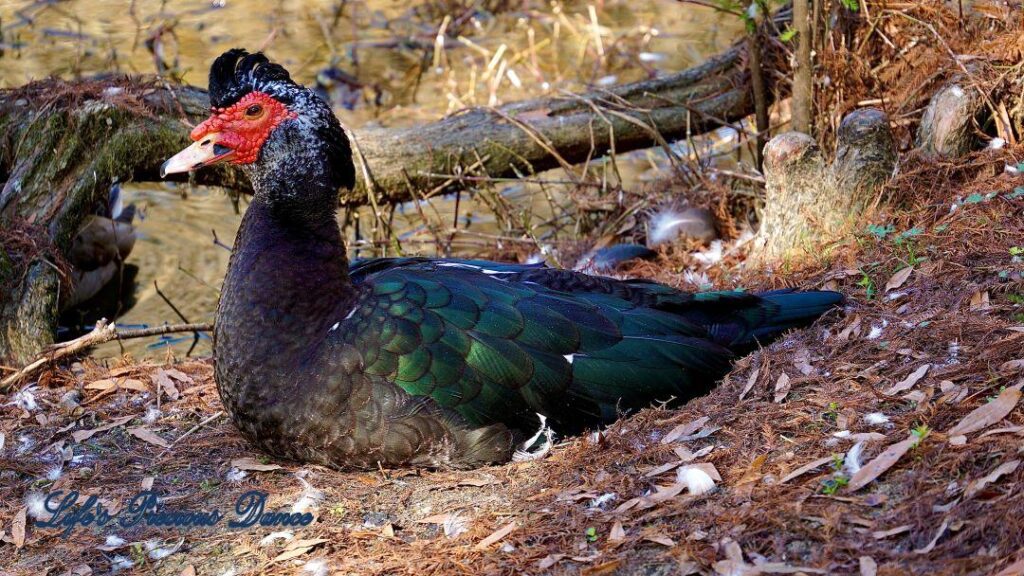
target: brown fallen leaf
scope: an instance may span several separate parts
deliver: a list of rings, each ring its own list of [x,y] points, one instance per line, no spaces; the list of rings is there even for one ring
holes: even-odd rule
[[[644,473],[644,477],[647,478],[653,477],[673,470],[683,463],[679,461],[667,463],[654,468]]]
[[[715,445],[709,445],[702,448],[696,452],[693,452],[686,448],[677,446],[673,448],[673,452],[679,457],[681,463],[687,463],[699,458],[706,456],[712,452],[717,446]]]
[[[693,434],[709,421],[709,417],[705,416],[688,423],[679,425],[672,429],[661,441],[662,444],[669,444],[684,436],[689,436]]]
[[[677,482],[667,486],[656,485],[654,493],[640,497],[637,507],[641,510],[648,509],[676,497],[686,489],[686,484],[681,482]],[[620,506],[616,511],[626,506],[627,502]]]
[[[459,481],[456,485],[459,486],[464,486],[481,487],[496,484],[500,484],[499,480],[492,478],[468,478]]]
[[[144,441],[163,448],[169,448],[171,444],[149,429],[143,426],[139,426],[126,429],[128,433]]]
[[[997,429],[988,430],[977,437],[982,438],[994,435],[1010,433],[1021,435],[1022,432],[1024,432],[1024,426],[1007,426],[1009,427],[995,428]]]
[[[905,440],[893,444],[871,461],[866,464],[852,476],[846,490],[852,492],[859,490],[877,478],[889,469],[913,446],[920,440],[916,436],[911,436]]]
[[[690,464],[682,467],[685,469],[688,468],[695,468],[701,470],[714,480],[717,482],[721,482],[722,478],[716,467],[711,463],[699,463],[697,464]]]
[[[983,290],[974,293],[971,298],[969,306],[971,310],[986,310],[990,308],[990,295],[987,290]]]
[[[284,551],[272,560],[272,563],[281,562],[302,556],[321,544],[328,542],[327,539],[318,538],[314,539],[293,540],[286,546]]]
[[[1024,572],[1024,559],[1021,559],[1007,566],[1002,570],[993,576],[1021,576]]]
[[[887,282],[884,291],[888,292],[899,288],[907,281],[914,270],[914,266],[910,266],[897,271]]]
[[[791,387],[789,376],[784,372],[782,372],[775,385],[774,403],[780,403],[785,399],[789,392]]]
[[[193,565],[189,564],[181,571],[179,576],[196,576],[196,570]]]
[[[22,507],[15,515],[12,522],[12,534],[13,542],[17,549],[21,549],[25,545],[26,533],[27,507]]]
[[[79,443],[90,438],[98,433],[106,431],[122,425],[132,420],[135,416],[126,416],[124,417],[118,418],[106,424],[90,430],[79,430],[72,433],[72,437],[75,442]]]
[[[634,497],[624,502],[616,508],[613,512],[615,514],[621,514],[637,506],[641,503],[641,497]]]
[[[967,415],[957,424],[946,432],[947,436],[954,436],[965,435],[988,427],[1002,420],[1015,408],[1022,394],[1020,389],[1016,387],[1011,387],[1002,391],[997,398],[979,407]]]
[[[767,562],[755,565],[750,567],[751,571],[746,573],[751,575],[756,574],[828,574],[826,570],[802,566],[793,566],[780,562]]]
[[[546,570],[552,567],[560,561],[568,556],[567,554],[550,554],[538,562],[538,569],[542,570]]]
[[[581,576],[600,576],[615,573],[622,564],[622,559],[615,559],[593,566],[589,566],[581,568]],[[680,574],[687,574],[684,572],[680,572]]]
[[[262,463],[251,457],[244,457],[231,460],[231,466],[240,470],[251,471],[260,471],[258,472],[278,470],[282,468],[281,466],[274,464],[268,464]]]
[[[949,520],[948,519],[944,519],[931,541],[924,547],[913,551],[917,554],[926,554],[932,551],[940,538],[944,535],[949,525]]]
[[[783,477],[779,484],[783,484],[812,470],[833,461],[833,456],[827,456],[811,462],[797,469]]]
[[[906,532],[910,532],[911,526],[909,525],[903,525],[889,530],[872,532],[872,536],[877,540],[883,539]]]
[[[750,375],[744,387],[739,396],[739,399],[741,402],[754,386],[759,376],[760,372],[760,368],[756,368]]]
[[[175,383],[164,369],[160,369],[150,375],[150,378],[156,388],[158,395],[163,394],[167,396],[169,400],[173,401],[179,398],[180,394]]]
[[[626,534],[621,521],[616,520],[614,523],[609,533],[608,540],[610,542],[623,542],[626,538]]]
[[[68,571],[64,573],[64,576],[90,576],[93,572],[92,568],[86,564],[78,564],[72,568]],[[191,576],[195,576],[194,574]]]
[[[124,378],[122,379],[101,379],[87,384],[84,388],[88,390],[97,390],[104,391],[119,388],[132,390],[142,392],[149,392],[150,388],[146,384],[139,380],[130,378]]]
[[[862,318],[857,314],[852,321],[837,335],[837,339],[843,342],[848,341],[851,337],[858,337],[861,332]]]
[[[646,536],[642,539],[648,541],[668,547],[674,547],[676,544],[674,540],[668,537],[664,536]]]
[[[163,370],[167,375],[183,384],[190,385],[194,384],[193,378],[186,374],[178,370],[173,368]]]
[[[924,377],[931,367],[931,364],[924,364],[918,368],[908,376],[885,391],[883,393],[887,395],[894,395],[908,390]]]
[[[1022,461],[1019,460],[1013,460],[1002,464],[984,477],[971,481],[966,488],[963,497],[964,501],[972,499],[975,496],[988,485],[996,481],[1002,476],[1016,471]]]
[[[1024,359],[1017,359],[1015,360],[1007,361],[1000,365],[999,371],[1003,373],[1013,373],[1021,371],[1024,367]]]
[[[416,523],[431,524],[436,524],[441,525],[447,522],[452,519],[455,515],[446,513],[444,514],[437,514],[426,517],[421,519],[415,520]]]
[[[517,523],[513,521],[501,528],[500,528],[479,542],[474,547],[475,550],[483,550],[504,538],[518,527]]]

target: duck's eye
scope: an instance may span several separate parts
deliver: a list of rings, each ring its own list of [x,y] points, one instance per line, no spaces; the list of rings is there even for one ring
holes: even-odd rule
[[[253,104],[248,107],[245,111],[245,115],[250,118],[255,118],[262,114],[263,110],[262,106],[258,104]]]

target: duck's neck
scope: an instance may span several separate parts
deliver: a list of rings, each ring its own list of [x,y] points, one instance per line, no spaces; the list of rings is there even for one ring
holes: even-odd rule
[[[296,358],[301,350],[313,350],[337,318],[337,312],[349,302],[352,293],[345,250],[333,209],[303,210],[277,201],[282,194],[295,192],[290,190],[269,190],[262,188],[269,180],[258,181],[254,199],[243,218],[222,290],[216,325],[215,342],[218,360],[230,360],[234,363],[273,362],[272,358]]]

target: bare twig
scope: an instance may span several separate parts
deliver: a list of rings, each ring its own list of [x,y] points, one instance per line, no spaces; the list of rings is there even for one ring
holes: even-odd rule
[[[156,457],[160,458],[163,456],[182,440],[186,438],[208,424],[224,415],[224,411],[218,411],[187,431],[175,440]]]
[[[52,346],[35,360],[27,365],[17,372],[0,381],[0,393],[6,392],[10,387],[23,379],[32,375],[41,369],[93,346],[116,340],[148,337],[173,333],[210,331],[213,327],[213,323],[203,323],[168,325],[148,328],[117,330],[114,323],[108,323],[105,319],[99,321],[91,332],[73,340],[56,344]]]

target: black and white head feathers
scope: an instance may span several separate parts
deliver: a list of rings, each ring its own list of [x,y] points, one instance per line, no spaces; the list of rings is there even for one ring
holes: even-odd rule
[[[256,91],[265,93],[287,105],[293,103],[297,92],[305,89],[293,81],[288,72],[283,66],[272,62],[262,53],[249,54],[245,49],[236,48],[227,51],[216,59],[211,67],[209,77],[209,92],[211,104],[214,108],[225,108],[237,102],[249,92]]]
[[[209,95],[212,108],[220,109],[230,107],[251,92],[261,92],[277,100],[297,115],[297,119],[286,122],[277,128],[274,132],[292,133],[288,140],[293,142],[296,131],[304,142],[302,147],[292,145],[290,149],[280,146],[264,146],[277,154],[288,153],[292,158],[273,158],[274,165],[292,162],[291,176],[296,178],[304,176],[326,178],[334,188],[352,188],[356,180],[350,143],[346,133],[328,105],[308,89],[292,80],[289,73],[282,65],[271,62],[263,53],[250,53],[243,49],[236,48],[227,51],[216,59],[211,67],[209,77]],[[322,164],[318,166],[304,166],[311,163]],[[272,132],[269,139],[276,137]]]

